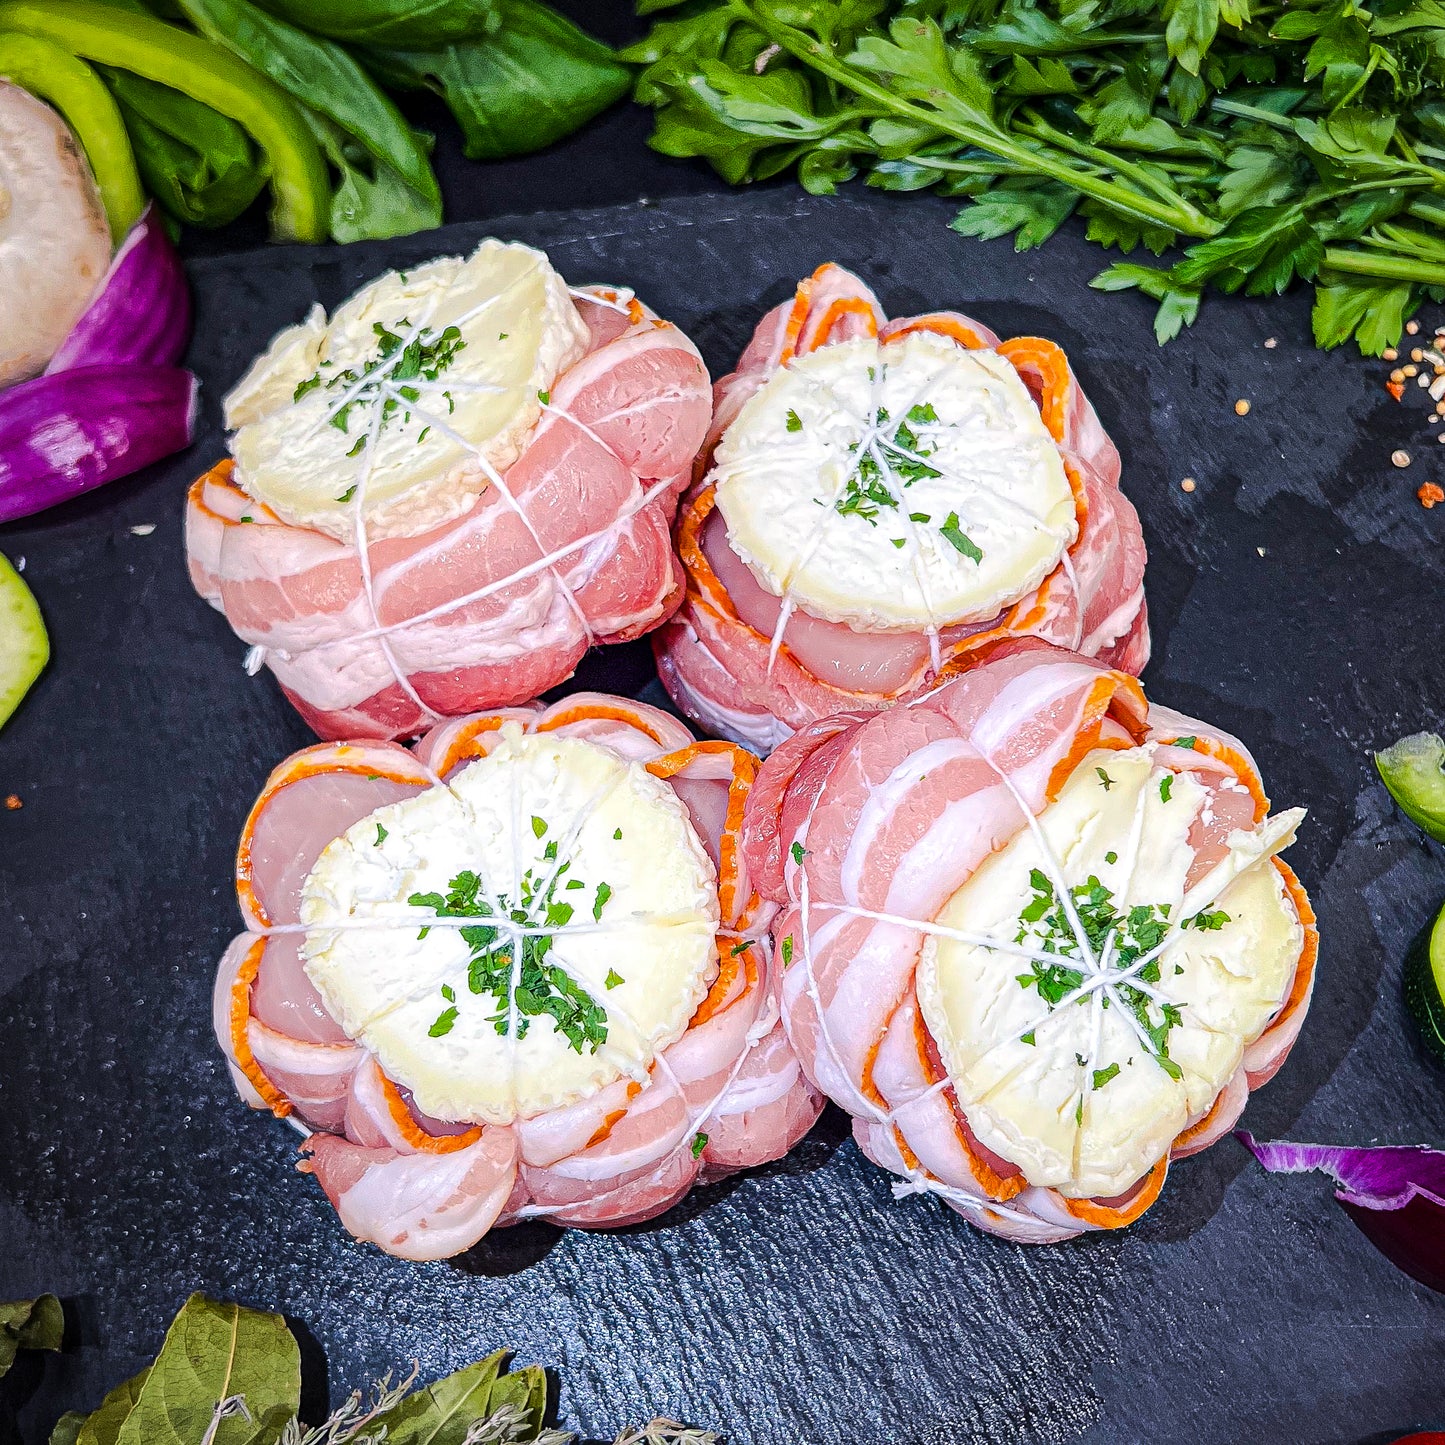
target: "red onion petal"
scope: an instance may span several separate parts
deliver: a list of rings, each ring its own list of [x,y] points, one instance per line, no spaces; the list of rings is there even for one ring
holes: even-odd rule
[[[191,299],[183,268],[151,202],[122,242],[98,291],[46,368],[47,375],[87,366],[124,364],[170,366],[183,354],[191,325]]]
[[[1347,1147],[1285,1142],[1258,1143],[1246,1130],[1234,1133],[1269,1173],[1323,1172],[1337,1183],[1336,1200],[1376,1248],[1402,1270],[1430,1288],[1445,1293],[1445,1152],[1421,1146]]]
[[[0,523],[30,515],[157,461],[187,446],[193,435],[198,384],[191,372],[171,367],[103,365],[77,368],[33,379],[0,393]]]

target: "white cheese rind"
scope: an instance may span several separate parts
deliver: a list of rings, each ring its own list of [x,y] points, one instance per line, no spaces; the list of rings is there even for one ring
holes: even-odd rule
[[[358,501],[368,537],[414,535],[464,514],[497,473],[513,464],[542,414],[538,396],[585,353],[590,336],[561,278],[541,251],[488,239],[469,258],[440,258],[408,271],[387,273],[358,291],[327,321],[319,306],[303,322],[280,333],[226,399],[237,483],[286,521],[354,541]],[[344,432],[328,420],[355,387],[325,382],[348,369],[361,376],[379,363],[377,324],[402,337],[425,325],[430,339],[456,325],[464,345],[434,381],[412,382],[423,390],[412,406],[403,402],[358,455],[348,455],[369,432],[383,399],[365,400],[348,413]],[[296,388],[315,376],[323,382],[296,398]]]
[[[1040,584],[1078,534],[1075,502],[1057,445],[1014,367],[992,350],[967,350],[942,337],[921,332],[883,344],[865,337],[824,347],[782,367],[749,399],[717,445],[713,475],[730,545],[769,593],[790,598],[809,614],[866,631],[918,631],[989,619]],[[898,506],[882,506],[873,521],[835,510],[880,407],[888,414],[878,433],[887,441],[915,405],[932,405],[938,423],[910,424],[940,477],[885,481]],[[943,529],[950,515],[983,555],[976,561],[947,540]]]
[[[1262,1032],[1287,995],[1303,945],[1303,929],[1271,856],[1290,841],[1301,814],[1293,813],[1232,836],[1226,860],[1185,894],[1184,881],[1194,854],[1187,839],[1208,792],[1191,773],[1168,775],[1148,745],[1125,751],[1100,750],[1086,757],[1038,821],[1049,852],[1028,829],[984,863],[948,903],[936,921],[945,927],[1012,943],[1033,893],[1029,872],[1058,870],[1071,888],[1096,875],[1121,907],[1168,904],[1175,919],[1206,905],[1227,912],[1230,921],[1215,930],[1175,929],[1161,955],[1156,992],[1180,1009],[1181,1021],[1168,1034],[1169,1056],[1183,1073],[1175,1080],[1151,1056],[1117,1004],[1098,1013],[1088,1003],[1049,1010],[1036,989],[1018,982],[1031,968],[1026,958],[940,936],[927,938],[917,972],[920,1005],[971,1127],[983,1145],[1020,1166],[1030,1184],[1051,1187],[1070,1197],[1113,1198],[1137,1182],[1165,1155],[1179,1133],[1206,1110],[1239,1065],[1245,1046]],[[1095,1088],[1092,1075],[1115,1065],[1119,1071]],[[1159,786],[1172,775],[1167,802]]]
[[[715,870],[676,793],[644,768],[597,744],[547,733],[525,735],[512,723],[498,747],[441,786],[369,814],[326,847],[305,883],[302,905],[307,972],[344,1030],[374,1052],[387,1075],[410,1091],[428,1115],[458,1122],[505,1123],[588,1097],[623,1075],[644,1079],[657,1053],[681,1035],[716,974],[718,909]],[[607,1011],[607,1039],[597,1051],[575,1049],[547,1015],[533,1017],[523,1038],[499,1035],[489,1019],[498,1012],[493,994],[468,991],[469,949],[456,929],[436,924],[436,913],[405,902],[414,893],[443,893],[464,869],[481,875],[486,896],[515,900],[527,869],[539,880],[564,861],[568,865],[552,897],[574,905],[574,918],[556,931],[547,963],[559,965]],[[447,1006],[443,985],[454,993],[457,1014],[450,1031],[436,1038],[429,1033]],[[601,882],[612,888],[596,924],[592,913]],[[327,928],[355,920],[375,921],[377,928]],[[559,844],[555,864],[544,855],[553,840]],[[539,838],[534,817],[548,825]]]

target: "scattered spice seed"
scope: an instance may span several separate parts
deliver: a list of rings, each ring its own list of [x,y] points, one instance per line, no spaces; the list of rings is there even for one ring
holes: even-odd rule
[[[1420,329],[1420,324],[1417,320],[1412,320],[1407,323],[1405,328],[1406,333],[1413,336],[1419,333]]]
[[[22,800],[18,794],[13,793],[6,796],[4,803],[7,810],[14,811],[20,810],[23,806]]]
[[[1265,340],[1263,344],[1266,349],[1275,349],[1277,346],[1277,339],[1273,337],[1270,337]]]
[[[1404,370],[1400,368],[1396,368],[1390,374],[1390,381],[1396,383],[1401,383],[1404,381],[1406,374]]]
[[[133,525],[129,529],[131,534],[138,537],[146,537],[152,534],[155,530],[155,524],[151,523]]]
[[[1415,363],[1421,363],[1424,359],[1424,353],[1421,348],[1417,347],[1411,350],[1410,355],[1410,360]]]
[[[1239,399],[1234,405],[1234,409],[1237,415],[1242,417],[1248,415],[1251,409],[1251,403],[1246,399]]]
[[[1404,377],[1411,378],[1418,374],[1418,367],[1413,364],[1410,364],[1401,369]]]
[[[1191,493],[1195,491],[1197,485],[1194,477],[1186,477],[1181,480],[1180,487],[1186,493]]]
[[[1428,482],[1421,485],[1417,491],[1417,497],[1424,508],[1428,510],[1445,500],[1445,490],[1435,483]]]
[[[1398,352],[1396,348],[1392,347],[1388,347],[1382,353],[1382,357],[1385,361],[1392,362],[1398,359]]]
[[[1391,461],[1395,467],[1402,469],[1409,467],[1411,463],[1411,456],[1409,452],[1403,449],[1396,449],[1391,456]]]

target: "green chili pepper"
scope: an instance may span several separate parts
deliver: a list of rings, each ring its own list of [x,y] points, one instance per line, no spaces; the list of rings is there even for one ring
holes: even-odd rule
[[[46,38],[87,59],[125,69],[178,90],[236,120],[253,136],[267,156],[274,193],[272,228],[277,239],[318,242],[327,238],[331,188],[325,161],[303,116],[281,88],[223,49],[164,22],[92,0],[4,0],[0,5],[0,30],[12,29]]]
[[[104,205],[113,240],[119,242],[138,219],[146,202],[123,118],[115,100],[94,70],[59,45],[38,36],[3,30],[0,34],[0,75],[54,106],[66,120],[85,152]]]
[[[1445,843],[1445,740],[1436,734],[1423,732],[1402,739],[1375,756],[1376,766],[1387,788],[1403,812],[1433,839]]]

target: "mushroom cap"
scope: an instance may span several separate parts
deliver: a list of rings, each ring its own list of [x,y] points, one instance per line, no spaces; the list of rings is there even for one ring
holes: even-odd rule
[[[58,113],[19,87],[0,80],[0,387],[38,374],[78,320],[105,275],[111,259],[111,240],[105,211],[87,161],[74,135]]]

